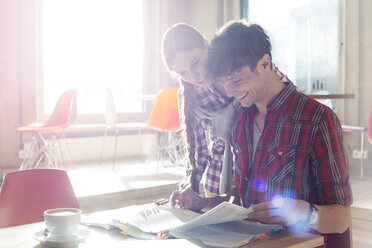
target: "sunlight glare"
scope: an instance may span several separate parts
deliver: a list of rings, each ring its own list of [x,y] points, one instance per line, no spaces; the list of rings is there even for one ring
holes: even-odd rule
[[[69,88],[74,88],[78,90],[79,98],[79,112],[86,114],[104,112],[104,88],[111,88],[115,95],[115,99],[122,99],[128,96],[142,94],[143,54],[143,28],[142,1],[102,0],[49,0],[43,2],[43,71],[45,103],[45,112],[51,112],[58,97],[63,91]],[[130,112],[139,111],[138,106],[135,110],[127,106],[127,110],[122,108],[124,104],[119,104],[118,111]]]

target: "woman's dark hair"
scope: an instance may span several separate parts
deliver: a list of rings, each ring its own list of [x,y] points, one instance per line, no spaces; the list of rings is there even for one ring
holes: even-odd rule
[[[181,81],[180,93],[183,97],[179,107],[181,107],[180,114],[184,114],[183,119],[186,127],[183,131],[183,135],[184,143],[187,148],[188,157],[189,163],[186,177],[184,181],[181,185],[181,188],[191,187],[194,191],[199,192],[199,183],[196,179],[195,169],[197,164],[196,153],[194,128],[195,124],[194,111],[195,107],[195,103],[193,86],[191,84]],[[162,55],[164,63],[170,73],[173,71],[171,63],[178,51],[185,51],[197,48],[204,48],[204,38],[196,29],[189,25],[182,23],[180,23],[173,26],[167,30],[163,37],[162,46]]]
[[[271,46],[270,39],[265,32],[262,27],[256,24],[250,24],[244,21],[231,21],[223,26],[216,34],[209,47],[208,56],[206,63],[207,72],[209,77],[213,79],[228,75],[231,73],[241,69],[246,66],[249,66],[252,71],[256,71],[256,67],[259,60],[267,53],[271,59]]]

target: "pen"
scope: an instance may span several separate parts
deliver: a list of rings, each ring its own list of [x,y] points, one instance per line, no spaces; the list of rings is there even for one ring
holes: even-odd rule
[[[157,199],[159,200],[154,200],[154,203],[158,206],[162,206],[168,203],[169,201],[169,199]]]

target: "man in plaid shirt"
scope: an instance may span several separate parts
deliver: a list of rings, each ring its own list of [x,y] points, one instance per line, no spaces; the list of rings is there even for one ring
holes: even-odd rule
[[[197,167],[196,168],[197,180],[200,181],[205,172],[205,179],[204,188],[210,193],[217,195],[221,193],[227,193],[225,192],[220,192],[220,177],[224,159],[225,145],[225,141],[222,137],[216,136],[213,132],[213,124],[211,120],[197,114],[195,116],[195,122],[194,131],[196,140],[198,155]],[[206,88],[194,86],[195,98],[199,107],[211,112],[219,111],[227,107],[232,102],[232,98],[226,98],[222,96],[212,87]],[[273,64],[273,71],[285,82],[289,82],[289,79]],[[207,130],[212,130],[209,139],[206,134]],[[211,145],[208,144],[210,140]]]
[[[342,130],[338,119],[332,110],[298,91],[292,83],[281,80],[272,70],[270,39],[259,25],[249,25],[243,22],[233,22],[226,25],[216,36],[210,44],[207,66],[211,78],[222,78],[228,96],[236,98],[241,104],[233,119],[231,139],[231,146],[234,157],[237,192],[231,193],[238,197],[242,206],[249,207],[254,211],[247,217],[265,223],[284,225],[297,230],[322,233],[325,238],[325,247],[339,247],[338,240],[350,238],[348,230],[351,224],[350,207],[352,196],[348,173],[348,165],[342,142]],[[203,198],[191,192],[179,202],[181,206],[194,209],[214,206],[222,201],[227,200],[229,196],[219,196],[212,198]]]

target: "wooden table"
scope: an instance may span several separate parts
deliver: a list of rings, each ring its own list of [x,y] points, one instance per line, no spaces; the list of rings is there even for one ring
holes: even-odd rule
[[[180,239],[168,240],[149,240],[151,241],[140,240],[120,234],[118,230],[113,230],[107,231],[103,229],[95,227],[89,227],[90,233],[84,242],[76,245],[68,246],[59,246],[57,247],[80,248],[99,248],[103,247],[107,248],[138,247],[159,247],[164,248],[169,247],[176,248],[189,247],[187,248],[198,247],[188,241]],[[0,228],[0,247],[9,248],[26,248],[35,247],[42,248],[51,246],[43,245],[33,238],[33,234],[45,228],[45,224],[42,222],[17,226],[6,228]],[[247,247],[259,248],[264,247],[277,248],[281,247],[302,248],[306,248],[319,246],[323,244],[323,237],[318,235],[310,234],[304,234],[293,236],[285,231],[271,239],[264,241],[256,241],[243,247]],[[107,211],[101,212],[98,214],[106,213],[111,216],[112,211]]]

